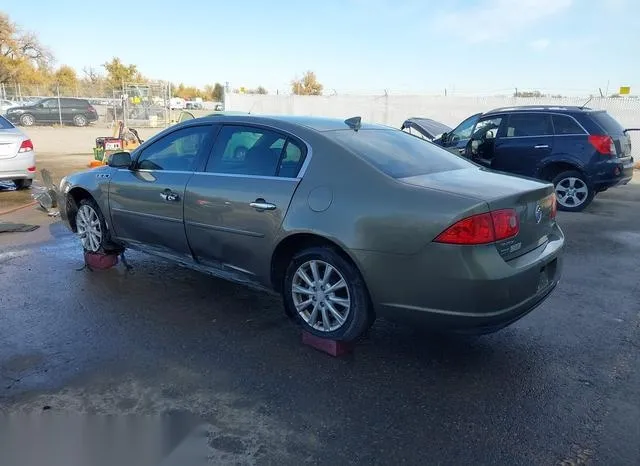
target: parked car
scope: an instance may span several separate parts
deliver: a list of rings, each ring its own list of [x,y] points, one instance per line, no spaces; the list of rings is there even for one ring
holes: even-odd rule
[[[494,332],[523,316],[545,300],[560,278],[564,237],[555,220],[555,200],[552,184],[494,173],[394,128],[362,123],[359,117],[346,120],[291,116],[219,115],[188,120],[167,128],[130,153],[122,152],[112,155],[107,166],[71,175],[61,181],[61,215],[89,252],[119,252],[128,247],[150,252],[223,278],[282,293],[286,312],[307,331],[328,339],[352,340],[363,334],[377,316],[423,321],[435,328],[474,333]],[[239,140],[248,146],[243,155],[235,150]]]
[[[0,99],[0,115],[4,115],[11,108],[18,106],[16,102],[9,100],[4,99]]]
[[[32,104],[10,108],[5,117],[15,124],[19,124],[23,126],[31,126],[37,123],[54,123],[62,121],[62,123],[73,124],[77,126],[85,126],[90,123],[98,120],[98,115],[95,109],[86,99],[68,98],[44,98]]]
[[[533,106],[521,106],[497,109],[469,117],[454,129],[434,139],[434,143],[465,156],[477,163],[495,170],[548,181],[554,184],[559,209],[567,211],[581,211],[591,203],[595,195],[612,187],[626,184],[632,179],[634,162],[629,132],[605,111],[579,107]]]
[[[36,158],[32,140],[5,118],[0,115],[0,181],[13,181],[17,189],[24,189],[30,187],[36,171]]]

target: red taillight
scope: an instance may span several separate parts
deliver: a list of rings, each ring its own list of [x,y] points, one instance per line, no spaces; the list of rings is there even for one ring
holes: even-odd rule
[[[22,141],[21,145],[18,151],[20,153],[31,151],[34,149],[32,141],[29,139]]]
[[[30,172],[34,172],[36,171],[36,167],[34,166],[30,166],[32,167],[29,167],[26,169]]]
[[[615,155],[616,151],[615,145],[613,140],[610,136],[602,135],[589,135],[588,138],[589,143],[595,148],[598,153],[605,155]]]
[[[465,218],[459,221],[440,234],[434,241],[441,243],[467,245],[485,244],[506,239],[517,235],[519,231],[519,220],[516,211],[512,209],[504,209],[486,213],[480,214]]]

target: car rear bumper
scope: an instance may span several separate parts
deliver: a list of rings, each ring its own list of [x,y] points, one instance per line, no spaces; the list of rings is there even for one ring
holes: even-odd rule
[[[33,179],[35,176],[35,154],[32,150],[31,152],[20,153],[14,157],[9,159],[0,159],[0,180],[29,179]]]
[[[616,186],[626,185],[633,178],[634,164],[634,157],[629,157],[624,159],[612,159],[606,163],[601,164],[598,171],[593,177],[591,181],[593,186],[598,192]]]
[[[469,333],[487,333],[498,330],[516,321],[540,305],[554,290],[561,277],[564,237],[559,227],[555,226],[553,235],[549,235],[548,242],[517,258],[507,262],[502,259],[493,244],[471,248],[432,244],[424,254],[400,257],[367,252],[357,252],[357,258],[372,298],[377,314],[389,319],[409,322],[439,330]]]

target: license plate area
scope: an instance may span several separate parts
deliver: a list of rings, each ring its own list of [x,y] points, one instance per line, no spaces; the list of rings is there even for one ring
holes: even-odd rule
[[[540,268],[537,289],[537,293],[549,287],[553,281],[556,273],[557,259],[555,259],[549,263]]]

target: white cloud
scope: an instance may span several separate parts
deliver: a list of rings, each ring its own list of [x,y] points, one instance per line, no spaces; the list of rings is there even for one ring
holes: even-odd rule
[[[502,41],[512,38],[515,34],[523,31],[551,17],[562,13],[571,7],[573,0],[508,0],[482,0],[478,5],[472,8],[460,8],[453,12],[442,13],[434,18],[433,25],[440,30],[459,35],[471,43],[476,43],[497,40]]]
[[[552,42],[548,39],[536,39],[538,40],[531,41],[529,44],[530,48],[536,51],[542,51],[549,47],[551,43]]]

